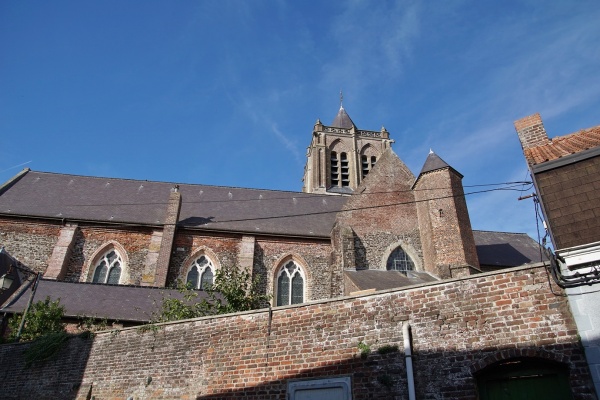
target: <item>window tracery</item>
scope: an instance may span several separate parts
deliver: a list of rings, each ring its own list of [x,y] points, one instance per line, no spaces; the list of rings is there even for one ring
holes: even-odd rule
[[[392,251],[388,258],[386,265],[387,270],[393,270],[401,272],[405,274],[409,271],[415,270],[415,266],[413,261],[407,253],[403,250],[401,246],[399,246],[394,250]]]
[[[197,289],[204,290],[208,285],[212,285],[214,282],[214,274],[215,268],[212,260],[205,255],[201,255],[196,258],[190,267],[187,274],[186,281],[192,288]]]
[[[110,249],[99,258],[95,268],[92,280],[93,283],[114,284],[119,284],[121,278],[123,266],[123,260],[120,254],[114,249]]]
[[[277,294],[276,298],[278,307],[279,306],[304,303],[305,280],[303,271],[297,263],[292,260],[289,261],[281,268],[277,277]]]

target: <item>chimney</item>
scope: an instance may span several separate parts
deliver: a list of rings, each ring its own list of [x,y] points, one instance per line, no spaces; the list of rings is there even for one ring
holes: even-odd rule
[[[525,150],[542,145],[548,144],[549,140],[547,134],[543,125],[541,117],[539,113],[537,113],[514,122],[514,125],[519,137],[523,150]]]

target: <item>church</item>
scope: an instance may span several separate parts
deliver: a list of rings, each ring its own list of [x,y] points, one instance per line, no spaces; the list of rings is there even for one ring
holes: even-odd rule
[[[70,175],[24,169],[0,188],[0,245],[14,261],[42,275],[36,298],[60,298],[68,316],[87,315],[130,324],[146,322],[160,290],[186,281],[200,291],[212,281],[219,267],[242,267],[260,279],[263,291],[272,297],[272,306],[284,306],[354,294],[409,286],[540,262],[537,243],[524,234],[472,230],[462,184],[462,175],[431,151],[418,175],[413,174],[391,148],[393,141],[385,127],[377,131],[359,129],[342,105],[329,126],[317,120],[312,130],[301,192],[294,192]],[[20,312],[24,307],[26,286],[17,281],[10,297],[2,306],[4,312]]]
[[[482,231],[472,229],[462,184],[462,175],[434,152],[428,154],[419,173],[414,175],[391,149],[392,135],[385,129],[371,131],[359,129],[342,106],[329,126],[317,119],[310,137],[302,191],[295,192],[83,176],[25,170],[0,187],[0,277],[29,270],[41,275],[34,298],[60,300],[70,330],[81,316],[107,320],[108,329],[89,335],[71,334],[52,357],[29,364],[25,353],[39,342],[0,345],[0,369],[5,395],[12,398],[293,399],[310,398],[371,399],[375,398],[494,399],[516,394],[531,398],[595,400],[593,380],[576,323],[563,290],[549,275],[548,263],[540,262],[539,245],[525,234]],[[243,268],[261,281],[261,288],[272,300],[269,308],[157,324],[148,329],[136,327],[149,321],[172,285],[184,281],[195,287],[201,299],[220,268]],[[23,312],[32,292],[31,275],[24,274],[2,296],[2,315]]]

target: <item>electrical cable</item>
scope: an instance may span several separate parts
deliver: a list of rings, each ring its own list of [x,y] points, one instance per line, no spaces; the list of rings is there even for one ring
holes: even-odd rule
[[[328,198],[332,198],[332,194],[318,194],[298,193],[298,197],[274,197],[264,198],[242,199],[231,199],[225,200],[221,199],[215,200],[181,200],[185,204],[200,204],[221,203],[226,202],[230,203],[239,202],[264,202],[276,200],[287,200],[294,199],[298,201],[319,198],[319,197]],[[472,185],[462,187],[483,187],[503,185],[508,185],[505,187],[465,193],[465,195],[507,190],[522,191],[514,188],[527,184],[531,186],[524,190],[530,190],[532,186],[532,182],[521,181],[517,182],[510,182],[486,184]],[[134,206],[157,205],[167,205],[169,202],[161,201],[156,202],[147,202],[143,203],[139,202],[131,203],[108,203],[86,204],[75,204],[61,203],[66,207],[95,207],[118,206]],[[354,193],[353,196],[360,196],[384,194],[396,194],[420,191],[449,190],[453,187],[440,187],[438,188],[432,188],[416,190],[389,191]],[[429,200],[434,200],[439,198],[426,199]]]

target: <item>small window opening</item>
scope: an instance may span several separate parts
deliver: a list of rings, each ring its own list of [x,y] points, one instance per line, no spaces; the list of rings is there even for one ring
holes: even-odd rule
[[[337,152],[333,151],[331,153],[331,182],[332,186],[338,186],[339,184],[339,167],[338,163]]]
[[[349,172],[349,165],[346,153],[342,153],[340,154],[341,162],[341,186],[343,187],[347,187],[350,185]]]

